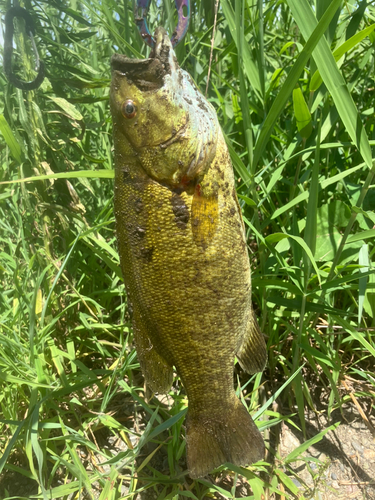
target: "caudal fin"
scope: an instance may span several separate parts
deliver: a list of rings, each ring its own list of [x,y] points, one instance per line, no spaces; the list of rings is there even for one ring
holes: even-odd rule
[[[258,461],[264,458],[265,448],[263,439],[258,429],[242,403],[236,398],[227,408],[223,408],[220,414],[188,415],[187,420],[187,463],[190,477],[194,479],[205,476],[214,469],[226,462],[230,462],[238,466],[245,466]]]

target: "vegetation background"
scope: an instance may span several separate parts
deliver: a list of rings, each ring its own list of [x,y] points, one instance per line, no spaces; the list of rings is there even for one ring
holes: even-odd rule
[[[248,378],[236,368],[236,389],[266,437],[268,449],[267,460],[247,469],[226,464],[208,478],[192,482],[186,474],[183,416],[188,402],[177,378],[169,398],[146,400],[134,346],[115,242],[113,206],[113,157],[109,107],[110,57],[115,52],[142,58],[150,51],[142,42],[133,21],[133,4],[128,0],[26,0],[20,4],[28,9],[36,22],[36,43],[46,66],[46,79],[37,91],[24,92],[13,87],[0,75],[0,498],[94,498],[107,499],[132,498],[142,491],[153,491],[155,498],[236,498],[236,481],[241,476],[250,486],[248,498],[315,498],[315,490],[300,490],[292,480],[292,465],[312,443],[311,439],[282,460],[271,440],[281,421],[299,426],[305,436],[319,441],[330,428],[329,421],[350,399],[346,380],[357,381],[353,396],[368,418],[375,407],[375,299],[374,254],[375,194],[373,156],[375,142],[374,91],[375,6],[372,0],[220,0],[207,95],[217,111],[232,157],[253,267],[253,299],[269,348],[269,364],[264,373]],[[192,1],[189,33],[176,50],[180,65],[190,73],[202,91],[206,91],[215,9],[215,0]],[[35,77],[32,48],[19,19],[16,24],[13,69],[27,81]],[[161,23],[172,32],[177,18],[172,1],[154,1],[148,17],[151,30]],[[326,414],[328,426],[315,436],[306,434],[305,408],[318,409]],[[113,442],[124,444],[120,453],[105,444]],[[0,1],[2,15],[10,6],[10,1]],[[156,466],[154,460],[161,452],[165,462]],[[228,477],[224,487],[216,478]]]

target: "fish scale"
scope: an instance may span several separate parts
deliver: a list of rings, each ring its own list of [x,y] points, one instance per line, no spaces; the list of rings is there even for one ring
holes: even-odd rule
[[[233,382],[233,365],[236,354],[242,367],[251,373],[262,370],[266,361],[265,344],[252,310],[250,268],[243,223],[234,185],[234,176],[227,147],[213,108],[199,92],[188,75],[178,67],[170,42],[164,30],[156,31],[156,46],[149,60],[139,61],[116,55],[112,61],[111,105],[115,151],[115,206],[116,228],[121,265],[129,301],[132,307],[134,336],[139,360],[147,384],[153,391],[168,392],[172,383],[174,365],[188,395],[187,436],[187,458],[189,473],[192,478],[203,476],[226,461],[245,466],[264,457],[264,446],[262,437],[247,411],[235,394]],[[147,126],[159,128],[147,135]],[[129,118],[126,114],[134,109],[137,113]],[[145,85],[147,77],[153,84]]]

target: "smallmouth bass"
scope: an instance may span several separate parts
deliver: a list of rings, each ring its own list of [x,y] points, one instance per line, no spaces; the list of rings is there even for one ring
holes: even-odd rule
[[[233,379],[233,364],[236,355],[244,371],[251,373],[262,371],[267,359],[265,343],[252,310],[250,268],[242,217],[236,194],[231,160],[214,109],[197,88],[188,73],[179,68],[171,43],[165,31],[160,27],[155,33],[156,45],[149,59],[137,60],[118,55],[112,57],[112,80],[110,96],[115,154],[115,210],[117,238],[121,265],[132,315],[134,336],[138,357],[147,386],[154,392],[168,393],[173,380],[173,365],[181,379],[188,397],[187,432],[186,430],[188,474],[193,478],[203,477],[226,461],[245,466],[264,458],[264,443],[260,433],[247,411],[235,394]]]

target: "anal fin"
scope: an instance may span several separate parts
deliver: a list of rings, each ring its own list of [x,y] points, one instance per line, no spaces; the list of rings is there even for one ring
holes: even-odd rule
[[[172,367],[156,350],[144,324],[134,310],[133,323],[133,327],[134,337],[138,359],[139,360],[142,372],[145,379],[147,389],[156,392],[164,394],[169,391],[173,382],[173,371]]]

